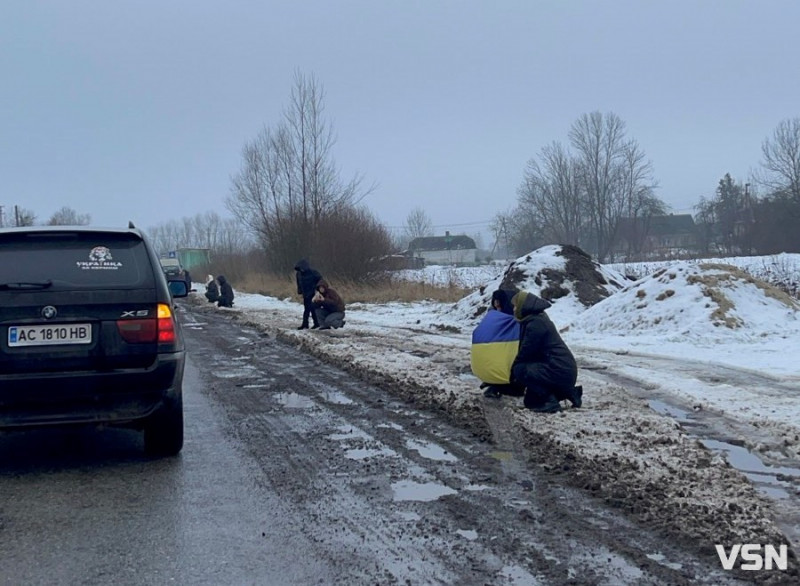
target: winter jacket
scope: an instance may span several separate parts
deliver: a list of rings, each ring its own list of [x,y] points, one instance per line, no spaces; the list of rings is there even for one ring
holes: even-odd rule
[[[302,295],[305,300],[309,299],[314,296],[316,285],[322,277],[320,273],[311,267],[306,259],[299,260],[294,268],[296,272],[297,293]]]
[[[209,275],[206,285],[206,290],[205,295],[209,302],[214,302],[218,301],[219,297],[219,287],[217,283],[211,275]]]
[[[520,327],[513,315],[494,309],[490,309],[473,332],[470,360],[473,374],[482,382],[494,385],[509,384],[510,380],[511,368],[518,351],[520,335]]]
[[[541,387],[553,391],[573,389],[577,378],[577,365],[574,357],[545,311],[551,306],[549,302],[531,293],[522,291],[516,294],[512,301],[514,305],[514,316],[520,323],[520,339],[518,352],[512,366],[512,381],[527,386]]]
[[[219,275],[217,279],[220,289],[220,294],[218,302],[218,306],[223,307],[233,307],[234,293],[231,286],[223,275]]]
[[[313,301],[315,307],[321,307],[331,313],[340,312],[345,312],[345,304],[340,295],[323,279],[319,279],[314,290],[318,290],[320,286],[324,287],[324,292],[321,292],[323,298],[322,301]]]

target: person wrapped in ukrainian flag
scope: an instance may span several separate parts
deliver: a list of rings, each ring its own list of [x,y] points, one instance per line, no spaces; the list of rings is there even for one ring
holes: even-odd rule
[[[524,395],[524,387],[510,383],[511,367],[519,348],[520,327],[519,322],[514,318],[511,300],[517,290],[499,289],[492,294],[492,307],[472,333],[471,360],[471,368],[474,375],[482,381],[480,388],[484,389],[484,396],[488,398],[499,398],[503,395],[520,396]]]

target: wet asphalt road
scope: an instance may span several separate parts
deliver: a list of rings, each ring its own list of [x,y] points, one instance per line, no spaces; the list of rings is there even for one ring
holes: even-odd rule
[[[665,542],[568,489],[551,485],[514,453],[513,438],[498,437],[498,445],[488,445],[366,383],[299,353],[215,310],[181,310],[189,353],[185,377],[186,443],[180,457],[157,460],[144,458],[140,433],[118,429],[40,430],[0,435],[0,584],[566,584],[654,584],[733,583],[706,561]]]
[[[34,431],[0,435],[0,583],[11,586],[41,584],[245,584],[317,583],[328,573],[325,565],[295,554],[308,548],[306,540],[281,511],[281,502],[259,486],[258,473],[223,434],[221,421],[211,402],[201,391],[204,382],[193,360],[189,358],[185,381],[186,444],[180,457],[160,460],[145,459],[140,434],[129,430],[97,429]]]

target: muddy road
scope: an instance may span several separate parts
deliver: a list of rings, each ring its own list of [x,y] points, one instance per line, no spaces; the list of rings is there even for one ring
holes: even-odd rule
[[[284,344],[262,330],[237,323],[230,315],[186,305],[180,308],[189,351],[186,382],[186,445],[180,457],[153,461],[142,456],[140,435],[124,430],[31,431],[0,436],[0,583],[5,584],[506,584],[737,584],[736,575],[723,571],[716,560],[650,530],[529,463],[500,403],[486,409],[495,437],[489,442],[408,400]]]
[[[367,383],[284,344],[259,329],[238,325],[220,312],[191,310],[183,315],[192,358],[204,374],[206,395],[224,412],[229,441],[259,468],[265,491],[279,495],[293,522],[315,545],[310,554],[336,569],[336,583],[487,584],[629,584],[734,583],[715,563],[633,524],[619,514],[527,464],[516,437],[503,433],[505,416],[501,405],[489,410],[496,432],[494,441],[486,442],[393,394],[391,390]]]

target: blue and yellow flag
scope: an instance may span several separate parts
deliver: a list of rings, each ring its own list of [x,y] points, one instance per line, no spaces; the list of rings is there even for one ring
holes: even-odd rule
[[[483,382],[490,384],[509,384],[510,370],[518,350],[520,329],[519,324],[513,316],[496,310],[489,310],[472,334],[471,358],[471,367],[473,374]]]

